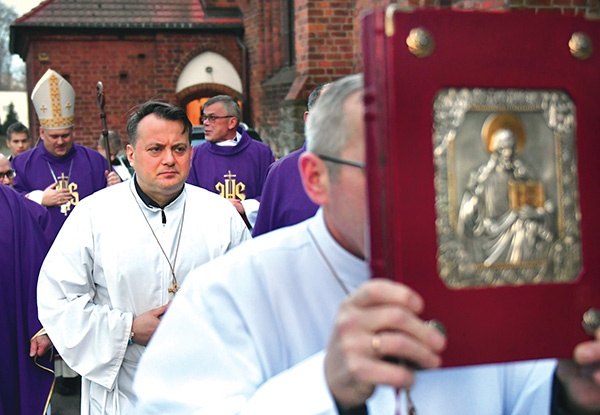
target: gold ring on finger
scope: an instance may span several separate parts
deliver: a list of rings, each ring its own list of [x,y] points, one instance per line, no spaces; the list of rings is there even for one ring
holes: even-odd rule
[[[371,346],[376,357],[381,357],[381,335],[377,333],[375,333],[372,338]]]

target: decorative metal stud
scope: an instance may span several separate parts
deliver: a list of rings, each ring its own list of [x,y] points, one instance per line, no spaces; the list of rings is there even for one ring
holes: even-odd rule
[[[434,42],[432,37],[430,33],[426,30],[422,28],[415,28],[410,31],[409,35],[406,40],[406,43],[408,47],[410,52],[417,57],[422,58],[426,57],[432,54],[434,47]]]
[[[584,313],[582,321],[582,325],[585,331],[588,335],[593,336],[598,328],[600,328],[600,310],[595,308],[591,308]]]
[[[589,58],[593,52],[593,48],[591,39],[585,34],[581,32],[575,32],[571,37],[568,44],[571,54],[578,59],[585,60]]]

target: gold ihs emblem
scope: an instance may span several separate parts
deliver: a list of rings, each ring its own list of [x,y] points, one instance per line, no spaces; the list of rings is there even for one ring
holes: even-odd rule
[[[224,183],[218,183],[214,186],[221,196],[228,199],[234,199],[245,200],[246,196],[243,192],[245,189],[245,185],[241,182],[237,183],[236,179],[236,175],[231,173],[231,171],[228,171],[228,174],[224,175],[225,180]]]
[[[61,205],[60,209],[63,214],[67,216],[72,207],[78,204],[79,200],[79,193],[77,192],[78,186],[76,183],[69,183],[69,177],[64,175],[63,172],[58,179],[56,188],[57,190],[66,189],[68,190],[71,197],[67,202]]]

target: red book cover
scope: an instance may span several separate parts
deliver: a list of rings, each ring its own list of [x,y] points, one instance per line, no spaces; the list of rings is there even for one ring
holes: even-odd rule
[[[505,12],[481,12],[425,9],[404,11],[391,6],[364,16],[362,33],[364,62],[371,249],[371,265],[374,277],[388,277],[411,286],[426,299],[425,319],[438,319],[447,330],[448,347],[444,354],[444,366],[454,366],[552,357],[569,358],[575,345],[589,338],[582,326],[583,315],[592,308],[600,308],[599,214],[600,184],[597,101],[600,94],[600,22],[580,16]]]

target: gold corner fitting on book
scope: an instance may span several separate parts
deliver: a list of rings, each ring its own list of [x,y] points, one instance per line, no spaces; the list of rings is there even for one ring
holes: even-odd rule
[[[386,7],[385,13],[385,21],[384,28],[386,37],[391,37],[395,34],[394,18],[394,14],[399,10],[399,6],[396,4],[391,4]]]

